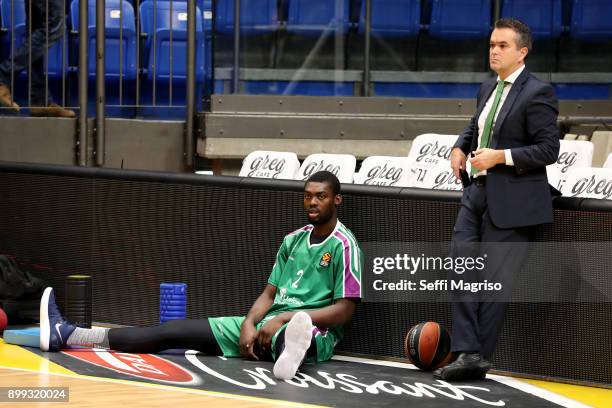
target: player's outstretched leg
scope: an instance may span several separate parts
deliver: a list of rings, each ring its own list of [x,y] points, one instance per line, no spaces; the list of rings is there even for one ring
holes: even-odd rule
[[[40,305],[40,349],[43,351],[58,351],[64,347],[68,338],[76,328],[76,326],[69,324],[62,316],[55,302],[55,298],[52,287],[47,287],[43,293]]]
[[[285,330],[285,346],[282,352],[276,361],[273,371],[274,375],[279,379],[288,380],[294,377],[305,356],[307,351],[310,346],[312,338],[312,331],[313,327],[311,317],[305,312],[298,312],[290,320]]]

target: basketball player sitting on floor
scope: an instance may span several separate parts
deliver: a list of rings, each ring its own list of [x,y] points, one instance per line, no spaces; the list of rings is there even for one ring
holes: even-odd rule
[[[273,372],[278,379],[292,379],[303,361],[326,361],[332,357],[334,347],[343,337],[343,327],[351,318],[361,294],[362,253],[352,232],[337,219],[337,206],[341,205],[340,182],[331,172],[322,171],[314,174],[305,182],[303,204],[310,224],[285,236],[266,286],[245,317],[215,317],[200,319],[172,320],[155,327],[99,328],[85,329],[76,327],[63,319],[56,305],[52,288],[47,288],[42,296],[40,310],[40,348],[44,351],[57,351],[68,345],[78,345],[139,353],[153,353],[168,349],[193,349],[210,355],[237,356],[275,361]]]

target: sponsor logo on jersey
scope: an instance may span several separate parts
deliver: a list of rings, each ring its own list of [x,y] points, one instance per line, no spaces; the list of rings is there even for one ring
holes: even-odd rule
[[[305,303],[295,297],[287,296],[287,289],[285,288],[281,288],[278,299],[278,300],[279,301],[274,303],[283,304],[293,304],[299,306],[303,305]]]
[[[322,267],[328,267],[331,261],[332,257],[331,253],[327,252],[325,253],[324,253],[320,261],[319,265]]]
[[[200,378],[191,372],[172,362],[157,356],[149,354],[138,354],[115,352],[102,349],[76,349],[72,350],[63,350],[62,353],[77,359],[83,362],[131,376],[155,381],[180,385],[197,385],[201,383]]]

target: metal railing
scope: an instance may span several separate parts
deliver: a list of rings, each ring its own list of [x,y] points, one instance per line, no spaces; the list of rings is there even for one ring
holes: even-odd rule
[[[135,0],[134,13],[128,0],[113,2],[118,8],[109,6],[107,0],[95,1],[95,15],[92,0],[83,0],[78,2],[78,17],[75,6],[71,6],[72,30],[66,29],[67,14],[65,0],[1,0],[5,25],[0,34],[6,59],[1,61],[7,72],[6,78],[0,79],[10,90],[7,104],[0,111],[16,112],[14,104],[17,99],[22,107],[31,109],[51,102],[53,90],[57,92],[58,104],[64,109],[78,109],[78,164],[84,167],[87,163],[88,139],[88,102],[95,113],[95,163],[100,166],[105,163],[105,120],[110,109],[132,109],[139,114],[149,108],[154,116],[157,109],[177,108],[176,113],[185,112],[185,159],[188,167],[193,167],[194,145],[194,119],[196,107],[196,55],[204,55],[204,50],[198,50],[196,30],[204,25],[195,0],[186,0],[186,10],[182,9],[184,1],[166,0],[153,0],[152,26],[143,27],[142,0]],[[176,87],[177,75],[175,50],[177,23],[185,24],[180,29],[187,35],[179,40],[185,42],[186,52],[184,86],[185,102],[178,102]],[[166,53],[167,71],[160,76],[158,40],[158,24],[167,31]],[[150,65],[142,64],[143,40],[150,45]],[[94,39],[89,37],[95,23],[95,48],[87,49]],[[95,99],[88,99],[91,84],[95,90]],[[89,71],[89,62],[95,60],[95,74]],[[163,3],[166,7],[164,15],[157,10]],[[158,13],[169,20],[160,23]],[[161,101],[160,92],[168,96],[166,101]],[[145,101],[143,89],[151,96]],[[106,49],[111,40],[113,49]],[[88,58],[91,52],[95,53],[93,59]],[[24,88],[28,95],[23,98]],[[107,21],[111,22],[111,27],[106,26]],[[111,63],[115,66],[107,70]],[[158,82],[163,77],[163,85]],[[161,89],[167,83],[167,89]]]

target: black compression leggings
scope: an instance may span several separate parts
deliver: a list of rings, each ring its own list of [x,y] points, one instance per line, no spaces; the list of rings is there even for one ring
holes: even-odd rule
[[[110,329],[108,335],[110,349],[118,351],[137,353],[154,353],[169,349],[192,349],[210,355],[222,355],[222,351],[215,338],[209,323],[208,319],[187,319],[183,320],[172,320],[155,327],[134,327]],[[276,356],[280,355],[284,348],[284,329],[279,334],[276,341]],[[310,346],[305,357],[316,357],[316,343],[313,335]],[[270,352],[259,357],[265,360],[272,360]]]
[[[212,332],[208,319],[187,319],[185,320],[172,320],[155,327],[135,327],[110,329],[108,335],[110,348],[119,351],[141,353],[153,353],[169,349],[190,349],[213,355],[221,355],[222,352]]]

